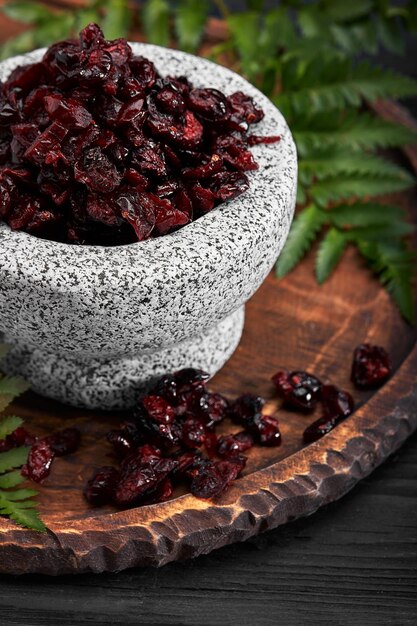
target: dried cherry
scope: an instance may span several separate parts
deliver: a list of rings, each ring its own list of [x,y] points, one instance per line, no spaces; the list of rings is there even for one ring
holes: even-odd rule
[[[382,347],[366,343],[358,346],[354,352],[351,376],[351,379],[358,388],[363,389],[373,388],[381,386],[391,375],[391,364],[389,356],[386,350]]]

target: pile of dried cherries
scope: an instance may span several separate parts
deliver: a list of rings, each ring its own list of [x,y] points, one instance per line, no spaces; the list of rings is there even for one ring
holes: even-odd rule
[[[187,368],[161,377],[150,391],[139,399],[134,410],[120,428],[111,430],[107,435],[114,464],[99,468],[86,484],[84,494],[89,503],[96,505],[111,504],[121,507],[135,506],[165,501],[171,497],[176,484],[186,484],[193,495],[205,499],[219,496],[242,473],[248,458],[244,453],[254,446],[279,446],[282,440],[277,418],[264,413],[265,399],[247,392],[233,401],[207,389],[208,374],[198,369]],[[305,428],[302,441],[307,444],[315,441],[330,431],[354,411],[354,403],[350,394],[330,384],[323,384],[313,373],[281,370],[271,378],[283,402],[283,407],[309,415],[321,403],[323,415]],[[21,471],[24,476],[36,482],[42,482],[50,473],[54,459],[75,452],[80,444],[80,432],[75,428],[69,428],[41,437],[35,437],[20,427],[0,442],[0,453],[24,445],[30,447],[27,461]],[[384,348],[361,343],[354,352],[351,379],[358,389],[379,388],[391,375],[390,359]],[[216,434],[216,428],[226,420],[236,427],[229,434]]]
[[[17,67],[0,87],[0,219],[16,230],[22,230],[39,237],[75,244],[112,245],[126,244],[167,234],[204,215],[220,204],[248,190],[249,181],[245,172],[259,168],[248,147],[258,144],[278,141],[279,137],[261,137],[248,133],[249,127],[263,119],[264,113],[250,97],[239,91],[228,96],[211,87],[194,87],[186,77],[161,77],[150,59],[135,55],[125,39],[106,41],[98,25],[91,24],[80,32],[79,40],[62,41],[51,46],[40,62]]]

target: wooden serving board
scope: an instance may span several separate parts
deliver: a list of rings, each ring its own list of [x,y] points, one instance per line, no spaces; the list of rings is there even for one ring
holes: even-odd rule
[[[212,389],[233,397],[245,392],[255,392],[268,398],[268,410],[279,417],[283,438],[282,446],[274,449],[256,447],[248,452],[249,461],[243,477],[235,482],[228,492],[214,501],[202,501],[180,491],[169,502],[122,511],[110,507],[92,508],[83,499],[82,488],[95,467],[111,463],[104,435],[123,418],[123,414],[111,414],[72,409],[28,392],[9,409],[23,417],[31,431],[40,435],[68,426],[75,426],[82,431],[82,444],[77,454],[55,460],[51,475],[40,488],[40,511],[49,531],[43,534],[21,529],[8,519],[0,518],[0,572],[13,574],[38,573],[53,575],[70,573],[115,571],[134,566],[161,565],[174,560],[194,557],[310,514],[324,504],[339,498],[397,449],[417,427],[417,331],[404,322],[388,296],[366,270],[353,249],[348,249],[342,263],[327,283],[319,289],[314,278],[314,250],[292,274],[279,282],[271,274],[247,306],[247,317],[242,341],[233,357],[210,383]],[[282,410],[269,378],[280,368],[310,370],[324,380],[351,391],[359,409],[333,431],[316,443],[303,448],[301,437],[304,428],[320,414],[304,416]],[[354,390],[349,380],[353,347],[365,341],[386,346],[392,357],[395,373],[384,387],[373,394]],[[395,105],[379,105],[379,112],[386,117],[412,124]],[[417,213],[417,195],[413,191],[395,196],[415,217]],[[417,172],[417,148],[407,148],[407,156]]]
[[[110,507],[92,508],[82,499],[83,486],[95,467],[109,463],[109,448],[103,436],[123,415],[76,410],[28,393],[11,407],[12,411],[24,417],[31,429],[39,435],[70,425],[78,426],[82,433],[82,446],[77,454],[56,460],[51,475],[40,488],[40,509],[49,532],[42,534],[21,529],[6,519],[0,520],[0,572],[16,574],[34,572],[54,575],[67,573],[113,571],[140,565],[162,565],[173,560],[194,557],[312,513],[322,505],[339,498],[397,449],[417,426],[417,360],[416,331],[403,322],[388,296],[367,273],[353,250],[349,249],[338,270],[323,287],[318,288],[313,278],[313,255],[309,256],[290,276],[279,282],[271,275],[248,304],[244,337],[234,356],[210,384],[212,388],[232,397],[246,391],[259,393],[269,399],[268,407],[279,416],[283,437],[283,445],[277,449],[255,448],[249,452],[249,462],[244,476],[235,482],[228,492],[214,501],[203,501],[179,492],[174,499],[165,503],[118,512]],[[280,367],[309,369],[322,378],[351,391],[359,408],[354,414],[321,440],[305,448],[301,441],[302,430],[315,418],[281,410],[269,378]],[[396,373],[383,388],[373,394],[354,390],[349,381],[352,348],[364,340],[384,345],[391,353]],[[415,192],[397,198],[410,207],[417,206]]]

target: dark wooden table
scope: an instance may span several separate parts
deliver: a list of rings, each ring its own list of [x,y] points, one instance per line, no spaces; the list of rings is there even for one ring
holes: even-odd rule
[[[341,500],[322,509],[314,515],[267,533],[245,543],[228,547],[193,561],[168,565],[161,569],[143,569],[112,574],[54,578],[31,576],[16,578],[1,575],[0,626],[44,626],[48,624],[144,624],[219,625],[236,624],[261,626],[265,624],[372,625],[415,625],[417,621],[417,435],[413,435],[399,452]],[[11,32],[0,20],[0,38]]]

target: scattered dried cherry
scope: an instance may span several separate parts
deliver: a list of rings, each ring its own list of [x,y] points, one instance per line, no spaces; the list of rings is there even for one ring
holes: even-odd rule
[[[323,416],[308,426],[304,431],[303,436],[303,440],[305,444],[311,443],[316,441],[332,430],[336,425],[338,421],[336,418],[330,418],[326,416]]]
[[[249,428],[254,424],[256,418],[261,416],[263,407],[265,403],[265,400],[259,396],[248,393],[237,398],[230,408],[232,420],[237,423]]]
[[[342,390],[333,385],[323,385],[321,392],[321,399],[325,416],[331,419],[342,419],[349,416],[354,411],[354,402],[350,393]]]
[[[391,364],[389,356],[385,349],[382,347],[366,343],[358,346],[354,352],[351,376],[351,379],[358,388],[363,389],[373,388],[381,386],[391,375]]]
[[[217,462],[216,466],[222,476],[225,483],[225,487],[229,486],[231,482],[237,479],[240,475],[246,465],[247,459],[244,455],[236,455],[227,459]]]
[[[65,456],[74,452],[77,450],[80,444],[81,434],[79,430],[75,428],[67,428],[44,438],[49,444],[56,457]]]
[[[192,480],[190,487],[191,493],[195,496],[204,499],[212,498],[220,495],[227,485],[222,473],[215,463],[208,461],[202,469],[198,471]]]
[[[250,427],[251,433],[254,435],[261,445],[272,447],[281,445],[282,440],[278,422],[276,418],[266,415],[261,415],[256,417],[253,423]]]
[[[242,431],[235,434],[222,436],[218,439],[217,453],[222,457],[234,457],[251,448],[254,444],[254,440],[251,434],[245,431]]]
[[[29,452],[26,464],[23,466],[21,471],[22,475],[36,482],[42,482],[50,473],[52,464],[55,454],[50,444],[45,440],[39,440],[33,444]]]
[[[182,425],[182,429],[181,440],[184,445],[188,448],[194,448],[202,446],[206,440],[206,429],[201,421],[192,417],[188,417]]]
[[[88,481],[84,489],[84,495],[89,503],[96,506],[111,503],[114,498],[114,493],[120,477],[119,471],[113,467],[109,466],[99,468]]]
[[[124,428],[125,429],[117,429],[109,431],[106,436],[109,443],[113,446],[114,452],[118,458],[123,458],[129,456],[136,448],[137,444],[132,437],[128,430]]]
[[[114,499],[117,505],[122,506],[132,505],[146,495],[153,491],[167,478],[169,473],[176,467],[177,463],[174,459],[162,458],[155,462],[144,460],[139,466],[129,471],[124,471],[114,491]]]
[[[294,371],[290,373],[283,371],[278,371],[271,379],[284,399],[284,403],[289,407],[305,411],[309,411],[315,408],[320,398],[322,383],[318,378],[308,372],[300,371]]]
[[[175,419],[175,414],[173,409],[164,398],[156,396],[148,395],[143,398],[142,402],[145,409],[150,419],[162,424],[172,424]]]

